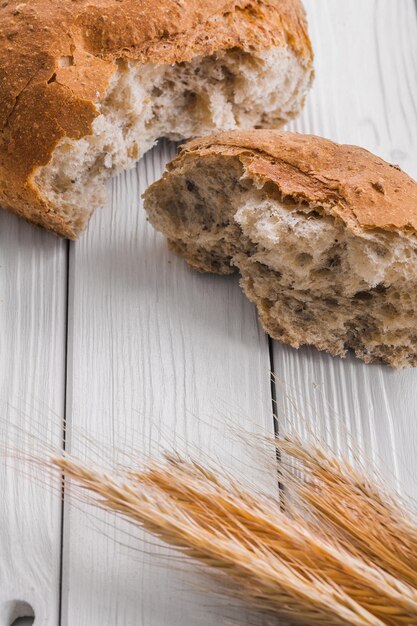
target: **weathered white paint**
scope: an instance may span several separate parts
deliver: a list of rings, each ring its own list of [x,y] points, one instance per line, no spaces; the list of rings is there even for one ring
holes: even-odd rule
[[[64,409],[66,291],[66,271],[67,243],[50,234],[40,231],[11,215],[1,212],[0,217],[0,443],[0,626],[9,626],[15,618],[31,614],[31,609],[20,601],[26,601],[34,610],[38,624],[58,624],[59,574],[61,531],[61,511],[60,498],[55,496],[53,491],[38,486],[42,476],[37,476],[30,464],[7,455],[12,449],[37,448],[37,440],[56,446],[61,444]],[[27,473],[36,480],[26,480]]]
[[[111,205],[98,214],[85,237],[72,247],[70,263],[70,315],[68,411],[73,427],[116,447],[133,447],[141,453],[176,443],[184,448],[195,447],[229,467],[237,467],[240,447],[228,440],[223,415],[228,414],[229,425],[272,430],[267,337],[259,329],[254,310],[241,293],[236,278],[221,278],[194,273],[168,251],[164,239],[147,224],[144,211],[139,205],[139,197],[149,183],[161,174],[168,155],[173,155],[174,146],[164,145],[146,157],[136,169],[113,182]],[[139,543],[96,521],[92,524],[82,513],[70,509],[65,516],[64,535],[64,589],[63,626],[91,624],[158,626],[164,624],[213,624],[214,599],[189,590],[192,579],[176,571],[178,565],[172,558],[152,564],[149,554],[134,553],[109,540],[106,534],[130,545]],[[71,449],[82,457],[87,452],[82,442],[70,441]],[[159,549],[148,547],[152,554]]]

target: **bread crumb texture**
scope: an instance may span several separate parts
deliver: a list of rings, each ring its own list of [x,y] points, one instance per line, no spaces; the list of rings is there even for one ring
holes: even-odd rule
[[[404,173],[366,151],[356,147],[339,145],[321,138],[274,131],[257,130],[246,132],[237,131],[190,142],[170,165],[167,173],[145,193],[145,206],[152,224],[167,237],[173,250],[185,258],[195,269],[223,274],[240,271],[243,291],[256,305],[264,328],[271,336],[296,348],[306,344],[342,357],[350,350],[367,363],[382,362],[395,367],[417,366],[417,184]]]
[[[312,57],[304,10],[299,0],[163,0],[156,4],[147,0],[33,0],[26,2],[3,0],[0,5],[0,204],[34,222],[73,239],[83,229],[93,210],[104,202],[105,179],[132,165],[162,136],[181,139],[223,130],[281,125],[300,111],[313,76]]]

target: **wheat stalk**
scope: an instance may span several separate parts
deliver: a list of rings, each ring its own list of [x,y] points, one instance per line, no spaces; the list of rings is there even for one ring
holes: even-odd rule
[[[393,499],[386,499],[376,484],[360,475],[347,463],[341,462],[317,446],[306,446],[293,438],[277,441],[276,445],[296,463],[295,470],[290,463],[282,463],[282,474],[287,490],[295,496],[286,502],[286,511],[279,499],[268,497],[199,464],[174,456],[150,463],[141,471],[127,471],[112,475],[95,470],[68,456],[54,457],[51,462],[54,467],[94,494],[99,506],[112,510],[206,565],[229,581],[230,593],[251,603],[256,608],[305,624],[393,626],[403,624],[417,624],[417,571],[414,566],[415,560],[406,559],[416,539],[412,516],[396,519],[397,507]],[[375,510],[377,514],[374,527],[369,527]]]

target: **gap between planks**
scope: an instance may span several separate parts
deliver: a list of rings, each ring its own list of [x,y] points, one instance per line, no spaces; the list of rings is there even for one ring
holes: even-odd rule
[[[66,452],[67,424],[67,413],[68,409],[67,402],[68,382],[69,348],[69,326],[70,304],[70,273],[71,241],[67,239],[66,246],[66,306],[65,329],[65,346],[64,395],[64,408],[62,430],[62,451]],[[58,609],[58,626],[61,626],[62,622],[63,590],[64,545],[65,529],[65,520],[66,494],[64,477],[62,474],[61,507],[60,534],[59,567],[59,586]]]

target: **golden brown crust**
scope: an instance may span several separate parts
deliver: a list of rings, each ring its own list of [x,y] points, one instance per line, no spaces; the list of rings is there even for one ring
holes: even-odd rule
[[[193,56],[211,54],[218,50],[235,47],[245,50],[261,50],[288,44],[307,66],[311,65],[312,57],[301,0],[172,0],[162,0],[156,4],[149,0],[4,0],[0,6],[0,204],[44,226],[70,237],[77,235],[45,202],[31,180],[36,169],[48,163],[57,144],[64,137],[76,139],[91,133],[91,125],[97,113],[95,103],[101,99],[115,70],[117,60],[129,58],[143,62],[172,63],[190,60]]]
[[[226,132],[185,143],[179,156],[170,165],[171,169],[176,167],[184,158],[211,154],[236,155],[244,162],[247,173],[261,184],[271,182],[277,187],[283,197],[324,209],[327,213],[340,217],[349,228],[372,229],[417,233],[417,183],[396,166],[391,165],[367,151],[358,147],[338,144],[319,137],[272,130]]]

